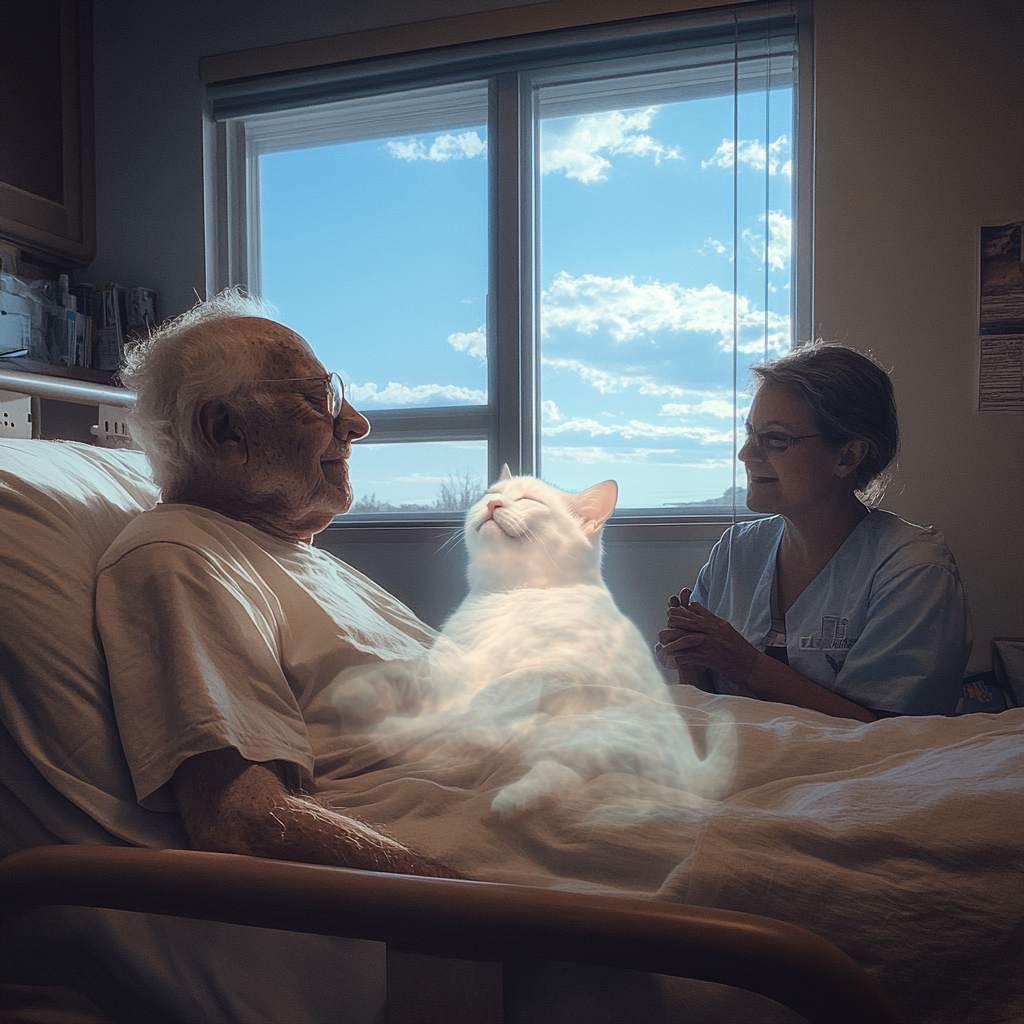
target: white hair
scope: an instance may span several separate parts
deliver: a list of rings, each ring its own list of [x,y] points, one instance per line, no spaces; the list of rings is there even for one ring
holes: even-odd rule
[[[261,374],[266,356],[264,347],[253,342],[265,332],[251,318],[260,318],[268,328],[268,305],[234,287],[221,292],[153,330],[148,337],[126,348],[119,377],[125,386],[136,391],[137,401],[128,418],[131,433],[145,451],[152,466],[155,481],[165,494],[182,487],[202,459],[197,411],[208,399],[217,398],[240,401],[242,388]]]

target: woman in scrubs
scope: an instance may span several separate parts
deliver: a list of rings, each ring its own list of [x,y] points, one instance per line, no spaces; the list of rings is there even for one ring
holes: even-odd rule
[[[971,647],[970,619],[957,566],[940,533],[910,524],[877,507],[900,443],[893,387],[885,371],[871,358],[845,346],[818,343],[754,370],[757,386],[739,458],[747,470],[747,507],[765,517],[732,526],[716,545],[693,587],[670,599],[667,627],[660,632],[656,650],[663,664],[677,669],[680,682],[705,689],[809,708],[834,716],[866,721],[893,715],[953,714]]]

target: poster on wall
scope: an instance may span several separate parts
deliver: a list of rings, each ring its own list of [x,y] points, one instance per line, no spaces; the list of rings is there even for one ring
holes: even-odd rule
[[[1024,410],[1024,335],[1016,336],[981,338],[979,406],[980,411],[1003,411]]]
[[[979,411],[1024,411],[1024,221],[980,228],[979,349]]]
[[[981,277],[979,321],[979,334],[983,336],[1024,334],[1024,221],[1000,226],[981,228]]]

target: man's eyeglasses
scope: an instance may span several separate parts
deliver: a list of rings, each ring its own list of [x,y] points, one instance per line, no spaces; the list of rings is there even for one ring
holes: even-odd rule
[[[745,425],[747,442],[756,444],[759,448],[769,451],[783,451],[787,450],[804,439],[820,436],[820,433],[804,435],[794,435],[773,431],[755,432],[747,421]]]
[[[326,408],[332,418],[336,418],[340,415],[345,398],[344,384],[337,373],[331,371],[330,375],[296,378],[257,379],[249,382],[253,384],[272,384],[293,383],[309,381],[319,381],[325,386]]]

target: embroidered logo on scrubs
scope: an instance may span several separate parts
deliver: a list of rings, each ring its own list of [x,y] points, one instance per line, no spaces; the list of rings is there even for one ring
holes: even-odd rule
[[[847,636],[847,630],[848,620],[843,617],[831,615],[822,616],[820,633],[816,635],[799,637],[799,645],[801,650],[848,651],[859,638]]]

